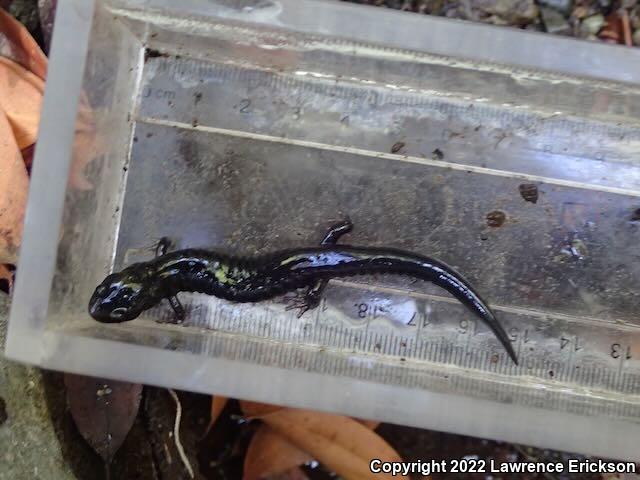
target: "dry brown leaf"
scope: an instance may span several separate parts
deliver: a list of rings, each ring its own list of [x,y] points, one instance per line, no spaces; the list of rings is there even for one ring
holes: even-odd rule
[[[31,166],[32,168],[33,159],[35,151],[35,144],[33,144],[21,150],[21,154],[23,158],[23,160],[28,172],[30,172]]]
[[[44,82],[39,78],[16,63],[0,56],[0,108],[4,111],[11,126],[19,149],[24,149],[35,143],[37,137],[44,86]]]
[[[363,459],[370,459],[372,450],[378,458],[391,461],[400,459],[399,454],[379,436],[361,423],[349,417],[328,413],[297,409],[286,409],[288,410],[265,415],[261,417],[264,422],[266,417],[279,416],[289,421],[305,427],[312,432],[333,439]]]
[[[93,160],[105,152],[105,146],[100,136],[95,129],[91,130],[84,124],[78,123],[78,128],[75,133],[73,155],[69,175],[69,186],[74,189],[81,190],[91,190],[93,186],[86,177],[85,172],[86,166]]]
[[[0,55],[7,57],[31,72],[30,81],[35,78],[34,85],[43,94],[43,84],[47,71],[47,58],[26,29],[9,14],[0,9]],[[94,187],[87,179],[84,172],[88,163],[105,152],[105,146],[97,132],[94,119],[95,115],[86,95],[83,91],[79,104],[73,155],[69,178],[69,187],[79,190],[88,190]],[[39,121],[39,100],[38,104],[38,115],[34,117],[32,113],[31,103],[35,101],[35,97],[19,95],[11,96],[6,95],[4,91],[0,90],[0,100],[4,99],[4,103],[14,99],[19,105],[25,102],[19,113],[27,116],[34,121],[29,123],[30,128],[27,130],[28,136],[17,135],[18,143],[22,149],[34,143]],[[16,109],[6,110],[10,120],[14,117],[11,113]],[[7,39],[3,43],[2,35]]]
[[[76,426],[83,437],[108,464],[124,441],[134,422],[138,412],[143,385],[71,374],[64,374],[64,380],[67,391],[67,401]]]
[[[246,417],[257,417],[266,414],[278,411],[284,409],[285,407],[264,403],[242,400],[239,402],[242,411]]]
[[[2,264],[0,264],[0,280],[5,281],[9,289],[10,293],[12,288],[13,282],[13,277],[12,273],[6,265]]]
[[[286,472],[297,466],[312,460],[311,456],[292,444],[281,435],[263,424],[252,439],[245,461],[245,480],[263,477],[268,477]],[[284,409],[276,405],[245,401],[240,401],[241,407],[245,415],[250,416],[263,415]],[[378,426],[379,422],[364,420],[357,420],[372,431]]]
[[[11,126],[5,114],[0,109],[0,263],[16,264],[18,248],[21,242],[24,216],[29,185],[27,173],[20,151],[16,143]]]
[[[24,167],[30,168],[40,120],[40,111],[47,68],[47,58],[25,28],[6,12],[0,9],[0,112],[2,116],[0,123],[0,213],[0,263],[16,263],[17,251],[21,241],[24,213],[28,188],[28,172]],[[73,154],[69,176],[69,187],[86,191],[94,186],[86,178],[84,171],[88,163],[105,151],[105,146],[95,127],[94,113],[83,91],[79,104]],[[16,150],[25,154],[22,160],[22,169],[16,162]]]
[[[307,452],[328,468],[348,479],[391,478],[380,474],[375,475],[369,471],[369,461],[373,458],[378,458],[384,461],[401,461],[399,454],[379,436],[357,421],[347,417],[319,412],[293,409],[283,409],[258,416],[261,420],[301,449]]]
[[[293,443],[306,451],[310,452],[318,461],[347,480],[357,480],[379,478],[371,473],[367,461],[362,459],[339,444],[321,435],[315,434],[302,427],[290,424],[280,425],[275,419],[270,419],[269,423]]]
[[[86,131],[91,132],[95,131],[94,111],[91,107],[88,99],[84,91],[80,95],[76,127],[76,131]]]
[[[240,402],[241,409],[246,417],[254,417],[277,411],[287,407],[264,403],[241,400]],[[370,429],[375,430],[380,424],[380,422],[372,420],[360,419],[355,419]]]
[[[212,396],[211,409],[211,415],[209,424],[207,428],[207,433],[211,429],[217,420],[227,404],[229,399],[225,397],[217,395]]]
[[[380,424],[381,422],[376,421],[372,420],[357,419],[359,422],[371,430],[375,430]]]
[[[262,424],[255,433],[252,438],[247,451],[244,462],[244,471],[243,480],[255,480],[284,473],[301,465],[312,460],[311,456],[294,445],[284,437],[270,428],[266,424]]]
[[[47,71],[47,59],[43,52],[24,26],[5,11],[0,8],[0,55],[9,58],[18,63],[44,81]]]

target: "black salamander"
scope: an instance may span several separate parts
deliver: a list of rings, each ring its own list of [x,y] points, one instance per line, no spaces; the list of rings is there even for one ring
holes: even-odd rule
[[[184,319],[184,310],[176,296],[180,292],[198,292],[237,302],[259,302],[302,288],[307,288],[305,295],[289,307],[300,308],[300,314],[319,305],[324,289],[330,279],[366,274],[394,274],[405,275],[434,283],[448,292],[488,325],[516,365],[517,357],[505,331],[491,310],[469,283],[449,266],[435,259],[407,251],[388,248],[337,245],[338,238],[352,229],[352,225],[348,220],[331,227],[320,246],[277,251],[269,255],[246,259],[228,256],[212,251],[197,249],[186,249],[167,253],[169,243],[167,239],[161,240],[156,251],[156,257],[150,261],[133,264],[119,272],[109,275],[96,289],[89,302],[89,313],[97,322],[116,323],[132,320],[164,299],[168,299],[178,319]]]

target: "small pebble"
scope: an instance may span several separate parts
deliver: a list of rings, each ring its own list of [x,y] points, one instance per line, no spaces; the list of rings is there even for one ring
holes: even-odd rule
[[[392,147],[391,148],[391,153],[397,153],[405,147],[405,143],[400,141],[395,143],[394,143]]]
[[[578,6],[573,10],[572,15],[573,17],[578,19],[582,19],[585,17],[590,13],[588,8],[584,6]]]
[[[504,212],[497,210],[490,212],[486,215],[487,225],[493,228],[498,228],[505,224],[506,219],[506,215]]]
[[[541,16],[547,32],[555,34],[570,34],[572,30],[568,22],[562,13],[553,8],[547,7],[541,7]]]
[[[544,7],[550,7],[566,15],[570,13],[573,6],[573,0],[538,0],[538,4]]]
[[[519,184],[519,191],[521,196],[525,201],[530,202],[536,204],[539,198],[539,194],[537,185],[533,184]]]
[[[596,14],[586,18],[582,21],[581,28],[582,32],[587,36],[597,34],[602,28],[605,22],[604,16],[600,14]]]

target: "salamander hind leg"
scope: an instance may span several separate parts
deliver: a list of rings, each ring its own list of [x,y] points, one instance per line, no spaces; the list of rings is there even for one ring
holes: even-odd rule
[[[287,310],[298,309],[298,319],[308,311],[317,308],[322,300],[322,296],[328,284],[328,280],[320,280],[308,288],[304,294],[295,296],[286,308]],[[342,221],[331,226],[321,242],[321,245],[332,245],[336,244],[340,237],[352,231],[353,227],[351,220],[347,217]]]

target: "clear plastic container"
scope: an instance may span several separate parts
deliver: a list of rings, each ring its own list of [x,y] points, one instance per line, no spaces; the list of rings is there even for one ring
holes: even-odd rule
[[[387,421],[622,459],[640,460],[640,323],[637,316],[640,286],[640,166],[637,159],[640,143],[640,50],[326,1],[122,0],[94,2],[79,0],[60,3],[6,350],[8,357],[54,369],[335,412]],[[464,273],[489,302],[511,335],[521,366],[512,365],[492,334],[449,296],[433,286],[386,276],[331,282],[322,307],[298,319],[283,299],[242,306],[199,295],[181,295],[188,312],[184,325],[172,325],[166,303],[128,324],[96,324],[86,312],[92,290],[110,270],[153,256],[150,247],[162,236],[172,237],[179,247],[206,247],[244,256],[318,243],[328,225],[347,214],[356,227],[345,243],[402,247],[439,258]]]

